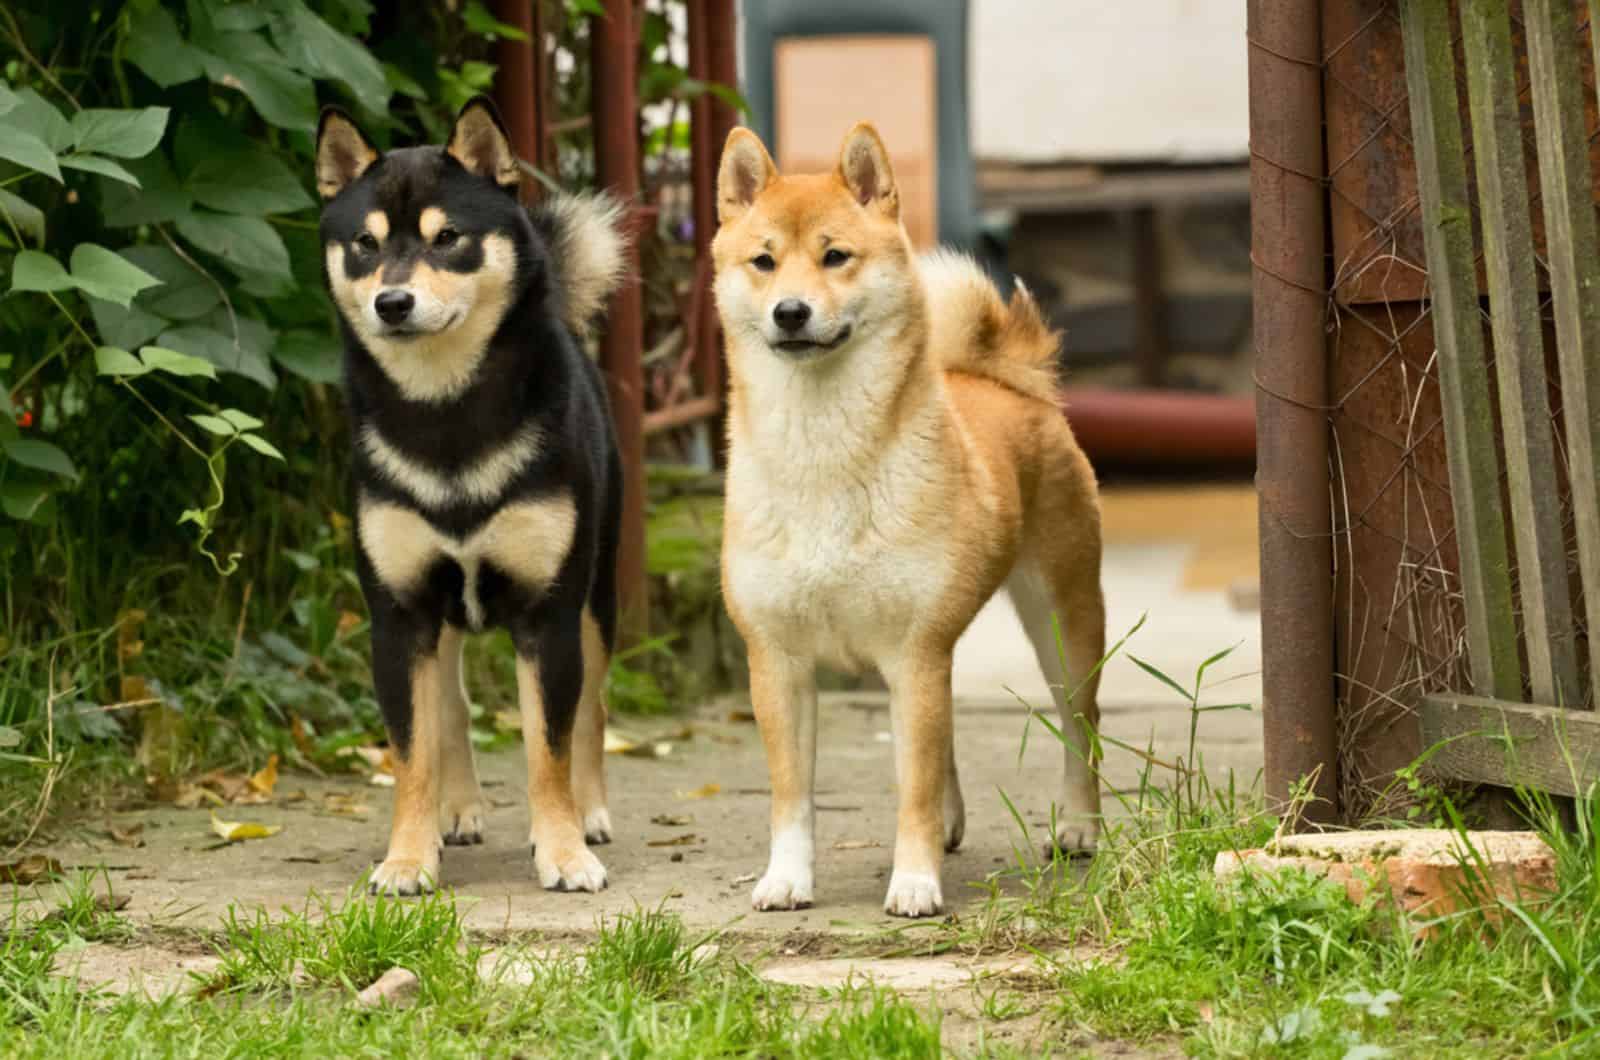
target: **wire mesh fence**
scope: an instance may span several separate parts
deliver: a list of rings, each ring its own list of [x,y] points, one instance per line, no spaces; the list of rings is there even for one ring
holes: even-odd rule
[[[1322,0],[1320,65],[1325,139],[1326,303],[1328,467],[1333,555],[1338,790],[1341,813],[1347,820],[1386,815],[1397,808],[1384,803],[1393,774],[1422,752],[1417,711],[1425,695],[1473,691],[1463,593],[1461,548],[1453,512],[1433,300],[1425,242],[1400,0]],[[1520,112],[1549,391],[1547,423],[1555,455],[1554,494],[1537,502],[1559,507],[1576,651],[1581,664],[1587,644],[1562,417],[1525,23],[1520,3],[1510,5],[1515,94]],[[1459,13],[1452,3],[1449,16],[1466,157],[1479,317],[1493,373],[1492,312],[1486,281]],[[1588,3],[1573,4],[1583,79],[1591,167],[1599,155]],[[1498,395],[1491,393],[1491,414],[1469,428],[1501,438]],[[1525,621],[1518,604],[1514,606],[1526,674]],[[1497,464],[1504,511],[1509,491],[1503,458]],[[1566,707],[1593,708],[1587,695]],[[1532,688],[1524,685],[1519,701],[1531,702]]]

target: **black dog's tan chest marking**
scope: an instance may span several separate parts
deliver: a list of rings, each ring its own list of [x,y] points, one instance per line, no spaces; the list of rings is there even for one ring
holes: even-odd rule
[[[542,590],[554,580],[571,549],[576,523],[576,506],[567,492],[505,504],[477,528],[460,538],[442,532],[416,510],[363,496],[358,509],[358,531],[362,546],[382,584],[403,599],[415,591],[440,560],[453,560],[462,572],[462,602],[470,628],[482,628],[485,617],[479,589],[485,576],[495,571],[527,590]]]

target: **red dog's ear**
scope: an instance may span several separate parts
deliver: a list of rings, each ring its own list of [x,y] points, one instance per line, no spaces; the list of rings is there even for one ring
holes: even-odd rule
[[[721,157],[717,187],[718,217],[721,223],[729,223],[743,214],[773,179],[778,176],[777,168],[758,136],[747,128],[737,127],[730,132]]]
[[[325,107],[321,115],[317,137],[315,171],[318,190],[324,200],[331,199],[368,169],[380,156],[349,116],[337,108]]]
[[[898,219],[900,207],[898,192],[888,154],[876,129],[869,123],[862,122],[853,127],[843,141],[839,160],[838,175],[863,207],[878,209],[891,219]]]
[[[479,96],[468,102],[458,116],[447,143],[446,152],[469,171],[491,180],[505,188],[520,187],[520,168],[503,124],[493,103],[488,97]]]

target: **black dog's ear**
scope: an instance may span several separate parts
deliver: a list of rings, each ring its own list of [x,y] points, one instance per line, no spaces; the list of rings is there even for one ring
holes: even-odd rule
[[[379,154],[348,115],[338,108],[330,106],[323,109],[317,133],[315,170],[318,191],[324,200],[332,199],[350,183],[357,179],[379,158]]]
[[[507,133],[493,102],[488,97],[478,96],[464,106],[453,127],[445,151],[470,172],[494,181],[503,188],[514,190],[520,186],[521,171]]]

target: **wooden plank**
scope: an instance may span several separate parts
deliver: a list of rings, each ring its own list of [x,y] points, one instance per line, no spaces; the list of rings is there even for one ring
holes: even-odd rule
[[[1510,787],[1522,785],[1558,795],[1574,796],[1582,793],[1600,777],[1600,719],[1592,713],[1545,706],[1517,704],[1484,697],[1462,696],[1429,696],[1420,703],[1422,742],[1426,748],[1435,748],[1428,764],[1435,773],[1457,780]]]
[[[1522,697],[1522,686],[1504,520],[1500,500],[1496,439],[1477,298],[1477,281],[1447,0],[1403,0],[1401,7],[1409,95],[1428,265],[1452,499],[1466,617],[1468,658],[1474,691],[1510,700]]]
[[[1600,450],[1600,263],[1585,117],[1585,86],[1580,75],[1579,37],[1569,0],[1527,0],[1524,7],[1544,212],[1572,503],[1590,643],[1591,706],[1600,702],[1600,665],[1595,665],[1600,632],[1600,490],[1596,481],[1597,454]]]
[[[1535,701],[1573,707],[1582,703],[1561,511],[1551,500],[1559,495],[1554,439],[1547,386],[1542,322],[1509,11],[1505,0],[1477,0],[1460,6],[1486,271],[1489,289],[1500,410],[1531,692]]]
[[[1245,165],[1167,167],[1160,169],[1141,167],[1110,169],[1081,165],[1040,165],[1020,166],[989,163],[977,167],[978,199],[986,209],[1014,209],[1022,212],[1067,213],[1110,211],[1149,206],[1243,203],[1249,199],[1249,167]]]

